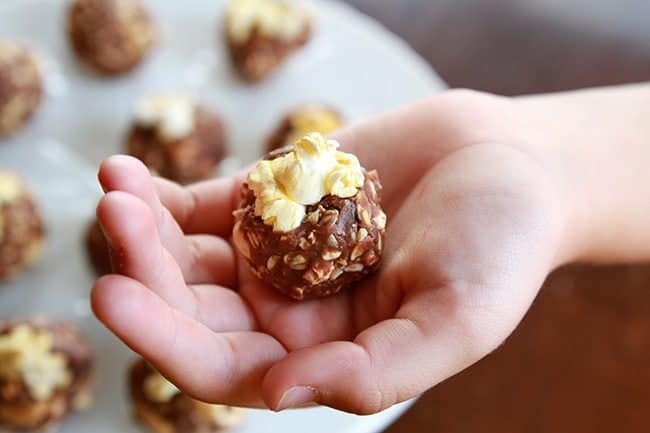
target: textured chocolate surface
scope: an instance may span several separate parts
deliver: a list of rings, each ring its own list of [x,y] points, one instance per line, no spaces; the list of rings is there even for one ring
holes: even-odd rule
[[[235,41],[226,31],[225,37],[231,60],[235,68],[243,79],[250,82],[257,82],[261,81],[274,71],[293,53],[309,41],[311,34],[311,26],[307,25],[303,32],[294,39],[289,41],[275,37],[270,37],[255,28],[244,42]]]
[[[316,204],[307,207],[307,215],[300,226],[288,233],[274,232],[272,227],[255,214],[255,195],[245,184],[242,190],[242,202],[235,214],[236,221],[233,235],[235,244],[260,279],[287,295],[297,300],[328,296],[336,293],[376,270],[380,263],[386,222],[386,217],[381,208],[380,199],[381,186],[376,171],[366,172],[364,185],[353,198],[345,198],[329,195]]]
[[[282,119],[275,130],[271,134],[267,140],[266,151],[269,152],[279,149],[289,144],[288,139],[297,129],[295,122],[296,117],[307,107],[296,107],[287,113]],[[322,109],[330,112],[336,116],[341,124],[343,122],[343,118],[337,110],[327,106],[322,106]]]
[[[148,398],[144,390],[145,381],[150,375],[155,374],[155,370],[144,360],[140,359],[135,362],[130,369],[129,380],[130,395],[134,406],[135,416],[155,433],[211,433],[224,431],[227,427],[212,417],[206,416],[205,408],[210,406],[193,399],[182,393],[177,394],[169,402],[155,402]],[[233,408],[232,410],[241,411],[241,409]]]
[[[143,1],[139,0],[75,0],[69,9],[68,22],[68,31],[72,47],[80,60],[96,72],[108,75],[115,75],[129,71],[139,64],[148,52],[155,42],[155,30],[153,22]]]
[[[213,175],[218,162],[222,160],[226,153],[225,133],[223,125],[218,115],[210,109],[199,105],[196,110],[196,123],[194,131],[186,137],[179,139],[168,141],[161,139],[153,127],[146,127],[135,124],[132,128],[126,141],[127,152],[140,160],[158,175],[182,183],[188,183],[205,179]]]
[[[0,425],[13,429],[43,429],[57,426],[63,419],[72,412],[87,408],[92,403],[92,383],[91,379],[92,355],[89,346],[76,327],[70,324],[62,322],[49,321],[42,319],[32,319],[28,320],[0,321],[0,335],[8,334],[18,325],[26,324],[40,331],[45,332],[52,336],[53,342],[53,351],[61,354],[66,358],[68,370],[72,373],[72,380],[68,386],[58,389],[48,400],[38,401],[32,398],[26,385],[22,380],[10,380],[0,377]]]
[[[103,275],[111,273],[112,269],[108,243],[98,222],[95,220],[87,228],[85,236],[85,244],[89,261],[97,275]]]
[[[12,279],[23,270],[34,263],[41,255],[43,241],[45,234],[45,229],[40,214],[30,193],[25,188],[19,196],[11,200],[5,201],[0,200],[0,281]]]
[[[12,43],[0,41],[0,136],[12,134],[27,122],[40,104],[43,92],[41,76],[37,65],[34,59],[26,49],[16,46]]]

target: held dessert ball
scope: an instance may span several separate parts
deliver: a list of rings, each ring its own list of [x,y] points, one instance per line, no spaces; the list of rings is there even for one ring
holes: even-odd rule
[[[145,360],[140,359],[133,364],[130,371],[129,381],[130,391],[134,413],[137,419],[156,433],[205,433],[222,432],[242,424],[245,413],[244,409],[226,406],[204,403],[191,398],[184,394],[155,370]]]
[[[153,22],[145,5],[142,0],[74,0],[68,12],[68,31],[71,44],[79,60],[96,72],[105,75],[117,75],[130,71],[140,63],[150,50],[155,41],[156,33]]]
[[[108,244],[98,221],[94,220],[87,228],[85,235],[85,242],[88,259],[95,272],[98,276],[109,274],[112,272],[112,268]]]
[[[140,160],[158,175],[182,183],[187,183],[202,180],[212,176],[218,163],[222,160],[226,153],[225,133],[222,122],[218,114],[204,105],[196,103],[191,97],[184,95],[157,95],[141,99],[136,105],[133,125],[126,141],[126,151]]]
[[[282,120],[276,129],[269,138],[267,144],[267,151],[272,151],[286,145],[291,144],[303,136],[311,132],[318,132],[325,135],[330,133],[341,127],[343,123],[342,116],[335,110],[325,105],[311,104],[292,109]]]
[[[280,66],[291,54],[307,43],[311,33],[311,21],[309,15],[299,6],[280,0],[231,0],[228,6],[225,17],[225,38],[231,59],[236,69],[245,80],[252,82],[261,81]]]
[[[41,217],[31,194],[19,176],[13,173],[0,170],[0,282],[11,279],[36,261],[41,255],[45,231]]]
[[[35,59],[26,49],[10,41],[0,40],[0,136],[7,136],[15,132],[26,123],[40,104],[43,93],[42,79]]]
[[[332,295],[358,281],[378,268],[380,261],[386,224],[386,216],[380,205],[381,186],[377,172],[364,170],[355,156],[337,150],[339,144],[316,133],[312,133],[297,141],[292,148],[284,148],[270,155],[268,160],[260,161],[250,173],[242,188],[240,208],[234,212],[235,220],[233,239],[237,248],[251,266],[253,272],[263,281],[296,300]]]
[[[76,328],[70,324],[40,320],[21,320],[6,322],[0,321],[0,426],[12,429],[52,429],[59,425],[64,418],[73,412],[85,409],[91,404],[92,398],[91,369],[92,359],[89,347]]]

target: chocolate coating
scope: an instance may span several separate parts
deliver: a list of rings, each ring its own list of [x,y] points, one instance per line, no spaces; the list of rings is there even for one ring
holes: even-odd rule
[[[8,41],[0,41],[0,136],[7,136],[15,132],[27,122],[39,106],[42,99],[43,91],[42,79],[36,61],[26,49]]]
[[[89,261],[98,276],[109,274],[112,272],[112,268],[108,244],[99,223],[95,220],[88,225],[85,235],[85,242],[87,254]]]
[[[129,384],[130,394],[136,418],[156,433],[210,433],[221,432],[231,427],[233,419],[223,420],[221,422],[209,413],[210,405],[195,400],[182,393],[175,395],[169,402],[155,402],[148,398],[144,390],[146,379],[156,371],[143,359],[138,359],[131,367],[129,374]],[[223,407],[224,410],[241,412],[241,409]],[[239,413],[231,413],[240,423]]]
[[[224,157],[226,153],[226,143],[224,127],[217,113],[203,106],[198,105],[195,114],[196,124],[193,132],[184,138],[167,141],[158,136],[155,128],[134,124],[126,140],[126,149],[129,154],[139,159],[158,175],[182,183],[189,183],[205,179],[212,176],[217,165]]]
[[[92,362],[92,356],[89,346],[77,328],[69,323],[50,321],[42,319],[23,319],[12,321],[0,321],[0,335],[8,334],[17,326],[24,324],[49,334],[53,340],[53,351],[61,354],[66,358],[68,370],[72,373],[72,380],[68,386],[57,389],[49,399],[40,401],[33,399],[23,380],[0,378],[0,425],[12,429],[48,429],[56,427],[64,418],[73,412],[85,409],[92,403],[92,380],[91,376]]]
[[[264,79],[278,68],[291,55],[309,41],[311,34],[311,25],[307,25],[303,31],[293,40],[285,40],[264,34],[257,29],[253,30],[248,38],[242,42],[235,40],[226,30],[225,35],[227,48],[233,65],[242,78],[249,82],[258,82]]]
[[[354,197],[345,198],[329,195],[316,204],[308,206],[306,216],[300,226],[286,233],[274,232],[272,226],[265,224],[261,218],[255,215],[255,196],[245,183],[242,189],[241,207],[235,212],[234,243],[250,265],[253,272],[263,281],[293,299],[301,300],[332,295],[360,280],[378,268],[382,251],[386,218],[380,204],[381,185],[376,171],[365,172],[365,182]]]
[[[141,62],[155,42],[156,35],[154,24],[143,1],[139,0],[75,0],[70,7],[68,15],[68,31],[71,44],[79,60],[97,73],[108,75],[115,75],[127,72],[134,68]]]
[[[17,196],[7,200],[0,197],[0,282],[10,280],[39,259],[42,252],[42,247],[45,235],[45,230],[42,219],[31,194],[25,186],[20,184],[21,190]],[[0,171],[0,184],[5,176],[16,176]]]

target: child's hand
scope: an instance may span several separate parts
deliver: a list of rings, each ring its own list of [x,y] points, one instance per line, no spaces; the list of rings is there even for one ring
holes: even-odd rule
[[[110,157],[103,164],[98,177],[107,193],[98,206],[98,215],[111,246],[116,273],[97,280],[92,293],[93,308],[100,320],[189,395],[212,402],[283,409],[313,402],[357,413],[373,413],[410,398],[471,365],[501,344],[524,315],[549,271],[570,255],[564,248],[565,203],[542,158],[527,150],[528,141],[510,100],[462,91],[452,91],[345,130],[337,136],[346,150],[356,153],[366,168],[378,169],[384,188],[383,203],[389,219],[382,266],[378,274],[354,288],[330,298],[299,303],[289,300],[256,280],[238,260],[229,240],[240,182],[233,178],[210,181],[185,188],[151,177],[139,161],[123,156]]]

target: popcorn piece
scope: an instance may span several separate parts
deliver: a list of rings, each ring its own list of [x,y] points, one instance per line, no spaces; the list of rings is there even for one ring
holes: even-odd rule
[[[88,346],[75,327],[66,323],[32,319],[24,319],[11,322],[0,322],[0,426],[12,429],[29,429],[54,430],[70,413],[88,408],[92,401],[92,383],[91,379],[92,357]]]
[[[293,150],[285,155],[272,160],[260,161],[249,175],[248,184],[256,196],[255,213],[263,219],[265,223],[272,225],[276,231],[289,231],[299,226],[305,214],[305,205],[313,205],[329,194],[344,198],[354,196],[364,181],[360,164],[356,157],[336,150],[340,145],[335,141],[326,139],[316,132],[307,135],[295,143]]]

